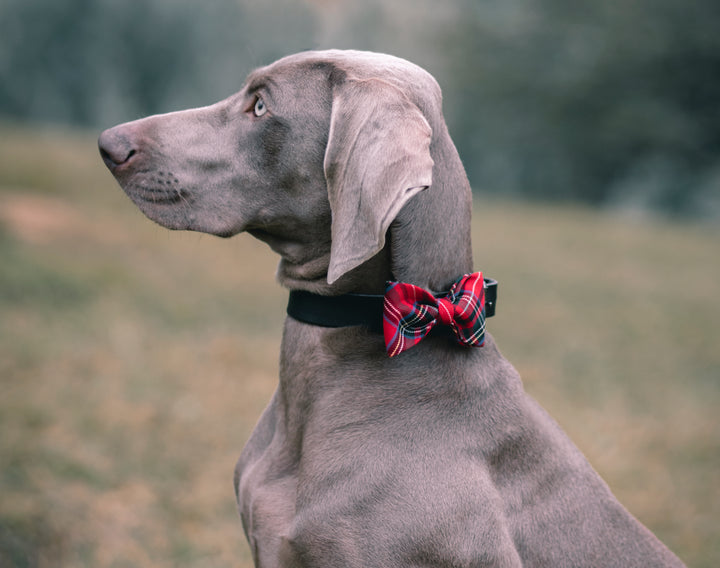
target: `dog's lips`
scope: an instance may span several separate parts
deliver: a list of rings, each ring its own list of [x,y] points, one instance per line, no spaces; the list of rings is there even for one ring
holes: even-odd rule
[[[191,206],[195,200],[191,191],[181,186],[179,180],[171,173],[151,171],[136,171],[131,173],[114,171],[115,177],[124,192],[146,217],[166,228],[173,230],[189,230],[193,224],[195,216]]]
[[[189,198],[189,193],[183,189],[172,189],[153,187],[148,187],[136,186],[126,188],[125,190],[133,201],[140,200],[155,205],[171,205],[184,202]]]
[[[147,170],[133,173],[129,176],[117,175],[118,181],[125,192],[136,204],[147,203],[154,205],[172,205],[180,203],[188,204],[191,200],[191,194],[185,187],[181,186],[177,177],[171,172]]]

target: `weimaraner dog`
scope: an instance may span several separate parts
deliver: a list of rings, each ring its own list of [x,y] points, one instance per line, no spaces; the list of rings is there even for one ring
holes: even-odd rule
[[[411,349],[389,358],[381,331],[373,325],[312,322],[313,301],[323,310],[323,298],[380,298],[389,280],[413,284],[438,294],[471,271],[471,193],[468,180],[442,117],[440,88],[430,74],[405,60],[372,53],[336,50],[295,54],[251,73],[240,92],[212,106],[145,118],[104,131],[99,140],[102,157],[129,197],[151,219],[168,228],[200,231],[226,237],[245,231],[267,243],[281,258],[277,276],[282,285],[311,299],[303,317],[287,316],[282,340],[279,386],[238,461],[235,478],[238,506],[256,566],[261,567],[657,567],[683,564],[623,507],[558,425],[524,392],[518,373],[502,356],[488,333],[483,347],[459,345],[450,334],[432,333]],[[359,310],[380,322],[384,315],[372,302]]]

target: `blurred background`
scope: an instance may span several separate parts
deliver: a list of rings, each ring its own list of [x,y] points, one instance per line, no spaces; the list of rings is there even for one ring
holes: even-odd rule
[[[440,5],[429,0],[351,2],[347,0],[214,0],[202,4],[191,0],[3,0],[0,4],[0,114],[15,119],[99,127],[170,109],[202,105],[235,93],[249,69],[295,51],[323,47],[356,48],[387,52],[413,60],[436,76],[444,90],[446,116],[475,188],[496,195],[516,195],[545,200],[573,200],[612,208],[669,212],[678,215],[717,218],[720,212],[720,5],[714,0],[610,0],[599,2],[588,0],[454,0]]]
[[[521,372],[527,389],[557,418],[625,505],[693,567],[720,566],[720,283],[720,4],[715,0],[453,0],[449,1],[249,0],[0,0],[0,567],[251,566],[231,490],[233,464],[276,383],[278,348],[286,295],[273,281],[276,258],[246,235],[224,241],[201,235],[165,231],[141,216],[104,169],[94,142],[100,129],[150,114],[209,104],[238,91],[248,70],[292,52],[317,48],[354,48],[393,53],[426,67],[443,87],[445,115],[476,195],[474,241],[476,267],[500,281],[499,314],[488,323],[504,353]]]

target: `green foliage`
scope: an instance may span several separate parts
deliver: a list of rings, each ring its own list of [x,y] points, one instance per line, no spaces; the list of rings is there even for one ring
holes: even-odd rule
[[[453,116],[459,146],[472,149],[468,167],[479,187],[491,187],[529,196],[579,199],[597,204],[655,209],[693,215],[714,215],[708,208],[720,205],[720,111],[720,37],[716,32],[720,14],[717,3],[710,0],[684,2],[646,0],[605,2],[548,0],[538,3],[515,0],[488,14],[488,4],[466,3],[466,11],[475,17],[464,17],[459,34],[466,42],[446,42],[454,50],[447,75],[458,78],[455,106],[463,117]],[[471,65],[463,54],[473,54]],[[474,105],[476,112],[466,113]]]
[[[250,68],[282,54],[282,49],[298,50],[309,47],[305,40],[310,35],[308,11],[290,1],[276,17],[257,3],[227,0],[199,3],[189,0],[69,0],[61,2],[38,0],[4,0],[0,5],[0,89],[0,113],[20,119],[110,126],[116,122],[182,107],[204,105],[236,91]],[[282,47],[258,25],[258,18],[267,24],[269,18],[277,19],[293,30],[281,37]]]

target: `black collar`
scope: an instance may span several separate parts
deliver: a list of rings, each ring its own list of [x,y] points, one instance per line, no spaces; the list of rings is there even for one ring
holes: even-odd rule
[[[384,295],[354,294],[348,294],[337,296],[324,296],[301,290],[291,290],[286,313],[298,321],[314,325],[333,328],[363,325],[374,331],[382,332],[383,322],[382,315],[383,311]],[[485,317],[491,317],[495,314],[498,282],[492,279],[484,278],[485,296]],[[435,296],[440,297],[447,295],[446,291]]]

